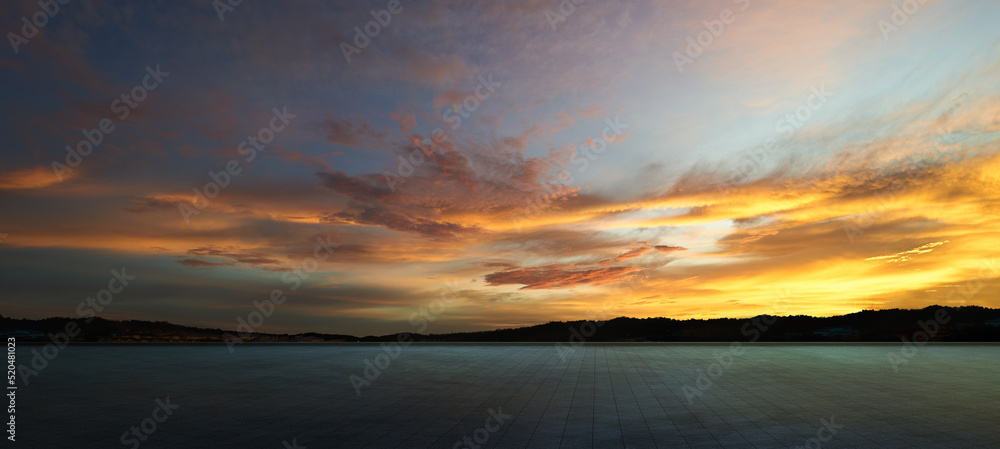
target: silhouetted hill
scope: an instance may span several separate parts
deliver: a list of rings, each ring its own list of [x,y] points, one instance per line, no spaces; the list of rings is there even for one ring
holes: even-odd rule
[[[929,329],[937,329],[933,333],[926,332],[931,341],[1000,341],[1000,323],[986,323],[990,320],[1000,319],[1000,310],[973,306],[955,308],[932,306],[922,309],[867,310],[847,315],[830,317],[792,316],[784,317],[764,315],[747,319],[697,319],[679,320],[667,318],[616,318],[597,325],[588,325],[589,321],[553,322],[529,327],[488,331],[425,335],[411,334],[415,341],[468,342],[505,342],[570,341],[570,337],[593,342],[651,341],[671,342],[744,341],[899,341],[903,338],[913,340],[916,333],[922,331],[919,323],[923,322]],[[365,337],[360,341],[388,341],[397,339],[396,334],[378,337]],[[942,318],[941,322],[935,322],[935,314]]]
[[[78,325],[81,330],[74,340],[78,342],[224,342],[237,338],[249,342],[372,342],[395,341],[404,336],[420,342],[564,342],[579,341],[602,342],[643,341],[669,342],[784,341],[888,341],[913,340],[983,342],[1000,342],[1000,310],[975,306],[951,307],[931,306],[923,309],[867,310],[841,316],[827,317],[762,315],[754,318],[698,319],[679,320],[668,318],[617,318],[602,322],[583,321],[551,322],[528,327],[426,335],[405,332],[381,336],[354,337],[350,335],[310,333],[292,335],[259,333],[245,334],[217,329],[204,329],[168,323],[130,320],[116,321],[96,318],[87,324],[83,319],[53,318],[38,320],[14,319],[0,316],[0,329],[4,334],[16,336],[22,342],[44,342],[52,340],[49,334],[64,332],[68,324]]]
[[[53,340],[49,334],[66,333],[69,325],[79,327],[79,334],[71,341],[82,342],[222,342],[239,338],[245,341],[282,341],[287,342],[310,341],[357,341],[357,337],[346,335],[307,333],[294,335],[258,333],[241,334],[235,331],[226,331],[219,329],[209,329],[184,326],[162,321],[155,322],[134,320],[113,321],[95,317],[88,324],[85,319],[57,318],[49,318],[38,320],[16,319],[0,316],[0,330],[4,335],[15,336],[20,342],[44,342]]]

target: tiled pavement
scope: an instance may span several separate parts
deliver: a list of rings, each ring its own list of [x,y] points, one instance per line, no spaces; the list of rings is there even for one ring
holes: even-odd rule
[[[365,362],[383,353],[378,344],[308,345],[238,346],[231,355],[224,346],[70,346],[18,391],[17,442],[4,447],[33,448],[135,448],[121,442],[121,433],[151,417],[158,397],[179,405],[137,448],[287,448],[295,441],[300,448],[460,448],[463,435],[471,438],[469,448],[708,448],[720,447],[931,448],[1000,447],[1000,345],[934,345],[923,347],[896,374],[886,358],[901,345],[744,345],[745,352],[712,366],[728,346],[707,344],[587,344],[561,360],[554,344],[488,345],[409,345],[357,395],[348,378],[352,373],[364,377]],[[20,363],[30,362],[32,346],[21,345],[18,352]],[[822,420],[831,421],[835,434],[823,429]]]

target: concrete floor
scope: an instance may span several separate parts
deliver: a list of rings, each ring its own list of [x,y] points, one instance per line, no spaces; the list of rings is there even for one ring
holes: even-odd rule
[[[742,353],[727,358],[728,345],[696,344],[588,344],[561,358],[554,344],[490,345],[409,345],[393,360],[376,344],[237,346],[231,355],[224,346],[70,346],[18,390],[17,443],[10,448],[424,448],[713,448],[717,447],[900,448],[1000,448],[1000,345],[942,345],[922,347],[894,371],[887,354],[899,352],[901,345],[747,345]],[[384,366],[357,395],[349,376],[365,379],[365,359]],[[144,422],[151,434],[122,443],[122,434]],[[176,407],[169,416],[152,410],[168,398]],[[21,345],[17,354],[21,363],[30,362],[32,346]]]

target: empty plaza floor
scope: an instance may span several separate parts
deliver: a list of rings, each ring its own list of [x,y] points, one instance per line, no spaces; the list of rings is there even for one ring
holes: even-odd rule
[[[722,344],[637,344],[554,345],[550,344],[416,344],[392,349],[375,344],[338,344],[240,345],[231,354],[224,345],[166,345],[68,346],[17,390],[16,442],[5,447],[34,448],[479,448],[778,448],[1000,448],[1000,345],[931,345],[904,352],[899,344],[746,344],[737,348]],[[38,346],[18,346],[18,363],[28,364]]]

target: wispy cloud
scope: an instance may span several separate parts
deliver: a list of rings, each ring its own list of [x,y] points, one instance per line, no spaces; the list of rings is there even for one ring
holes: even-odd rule
[[[910,260],[916,255],[930,253],[935,248],[949,242],[948,240],[940,242],[935,242],[922,245],[916,248],[889,255],[878,256],[866,258],[865,261],[883,260],[887,263],[892,263],[905,262]]]
[[[510,284],[523,285],[522,289],[526,290],[537,289],[556,289],[569,288],[586,285],[603,285],[628,281],[637,272],[642,270],[638,267],[579,268],[575,265],[553,264],[545,266],[520,269],[491,273],[484,277],[488,285],[497,286]]]

